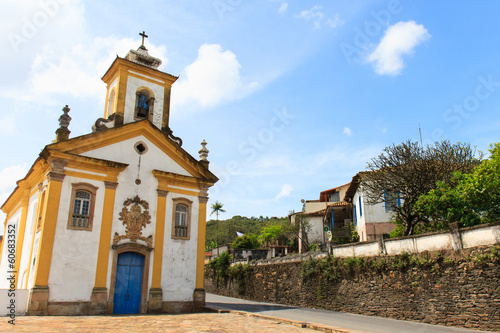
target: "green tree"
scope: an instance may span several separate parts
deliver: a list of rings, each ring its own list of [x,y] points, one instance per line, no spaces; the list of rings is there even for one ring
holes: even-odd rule
[[[441,181],[437,183],[437,187],[426,194],[420,196],[417,202],[418,211],[423,215],[427,216],[429,221],[426,226],[427,231],[440,230],[447,229],[449,223],[458,222],[465,226],[470,226],[482,223],[494,222],[500,220],[500,142],[491,146],[489,159],[485,160],[470,173],[456,172],[453,176],[452,180],[448,183]]]
[[[393,220],[400,225],[404,236],[411,235],[418,224],[427,222],[426,217],[416,209],[416,203],[420,196],[436,188],[436,182],[441,181],[448,185],[452,180],[454,172],[459,171],[465,173],[470,172],[482,160],[482,155],[477,156],[476,151],[468,144],[460,143],[452,144],[448,141],[440,141],[422,148],[418,142],[413,142],[409,140],[400,144],[386,147],[381,154],[370,161],[367,168],[369,172],[362,172],[361,185],[369,203],[374,204],[384,202],[386,193],[397,193],[402,200],[401,206],[397,207],[393,216]]]
[[[279,244],[277,245],[282,245],[288,241],[288,239],[285,234],[285,229],[283,225],[279,224],[274,224],[276,225],[271,225],[263,227],[260,234],[259,239],[264,242],[266,242],[266,245],[269,245],[270,242],[276,242]]]
[[[256,249],[260,247],[260,243],[256,234],[244,234],[244,235],[235,239],[232,244],[232,247],[236,249]]]
[[[215,203],[211,205],[212,212],[211,212],[210,216],[214,213],[216,213],[216,228],[217,232],[216,237],[216,243],[219,244],[218,233],[218,217],[220,212],[225,212],[225,210],[223,208],[223,204],[217,201],[215,201]]]
[[[206,228],[206,245],[209,246],[212,241],[216,243],[218,233],[219,244],[227,244],[232,242],[236,236],[236,232],[245,233],[251,233],[256,235],[260,235],[262,229],[267,226],[276,224],[283,225],[284,229],[289,223],[289,219],[286,217],[278,217],[270,219],[268,222],[261,222],[257,220],[253,220],[248,217],[236,215],[228,219],[219,219],[218,223],[214,217],[212,220],[207,221]],[[218,224],[218,230],[216,229]]]

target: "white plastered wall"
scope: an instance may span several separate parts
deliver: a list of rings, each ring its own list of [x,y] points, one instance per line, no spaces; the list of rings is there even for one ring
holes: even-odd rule
[[[366,223],[385,223],[390,221],[391,215],[392,213],[386,211],[384,202],[372,205],[367,203],[365,197],[362,192],[361,187],[355,194],[353,198],[353,202],[356,206],[356,211],[357,229],[360,236],[361,241],[367,241],[367,236]],[[361,195],[362,209],[363,214],[361,217],[360,214],[359,198]]]
[[[310,244],[323,242],[324,241],[323,236],[324,235],[323,216],[309,216],[311,217],[307,217],[309,223],[311,227],[311,228],[307,234],[308,236],[308,240]]]
[[[162,266],[162,280],[161,285],[163,292],[163,301],[192,301],[196,280],[196,267],[197,249],[198,231],[199,201],[199,197],[173,193],[169,193],[167,199],[164,244]],[[192,201],[191,214],[190,236],[189,240],[172,239],[173,198],[184,198]]]
[[[21,260],[19,268],[19,272],[18,289],[23,289],[25,284],[25,280],[28,276],[28,271],[30,267],[29,259],[31,252],[31,248],[33,237],[33,233],[35,232],[36,224],[35,226],[37,204],[39,193],[37,190],[34,195],[30,197],[28,209],[28,213],[26,222],[24,238],[22,251]]]
[[[49,301],[88,301],[92,292],[95,280],[97,257],[99,242],[105,189],[104,182],[82,178],[66,176],[63,181],[55,234],[48,285],[50,290],[49,297]],[[71,183],[87,183],[92,185],[98,187],[95,200],[93,224],[91,231],[69,229],[67,228],[71,203],[72,187]]]
[[[366,222],[366,217],[365,210],[364,199],[361,195],[360,191],[358,190],[353,197],[353,203],[356,207],[355,211],[356,217],[355,217],[357,228],[358,233],[360,237],[360,241],[365,241],[366,239],[366,230],[365,226]],[[362,210],[363,214],[361,216],[360,212],[360,208]],[[360,200],[359,202],[360,195],[361,197],[361,208],[360,205]]]

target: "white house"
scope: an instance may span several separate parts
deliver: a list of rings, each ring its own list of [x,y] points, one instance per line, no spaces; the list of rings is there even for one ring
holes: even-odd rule
[[[346,200],[352,203],[353,211],[353,218],[356,224],[357,230],[361,241],[371,241],[376,240],[377,235],[389,235],[395,228],[395,224],[390,222],[391,216],[394,212],[396,207],[401,206],[401,201],[397,194],[386,193],[384,197],[384,202],[372,204],[367,201],[367,194],[360,183],[362,172],[354,176],[347,191]]]
[[[397,207],[401,205],[401,201],[398,196],[387,192],[382,203],[372,204],[367,201],[367,195],[360,182],[363,171],[353,177],[351,182],[331,189],[320,192],[320,196],[319,200],[307,200],[304,204],[304,210],[290,215],[290,220],[294,223],[296,214],[301,214],[308,220],[310,228],[306,236],[299,233],[299,250],[301,250],[300,239],[307,239],[309,244],[316,243],[326,243],[329,238],[335,238],[348,237],[347,225],[351,223],[355,224],[359,235],[360,241],[369,241],[376,240],[377,235],[388,235],[395,227],[394,223],[390,222],[391,216]]]

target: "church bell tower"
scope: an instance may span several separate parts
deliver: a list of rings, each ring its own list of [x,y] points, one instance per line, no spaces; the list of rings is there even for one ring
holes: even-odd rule
[[[150,55],[144,44],[144,38],[149,37],[142,31],[142,45],[136,50],[130,50],[124,58],[117,57],[102,78],[107,87],[104,117],[97,121],[94,126],[95,130],[117,126],[146,119],[161,130],[168,130],[169,126],[170,101],[171,87],[178,77],[169,74],[158,70],[161,60]]]

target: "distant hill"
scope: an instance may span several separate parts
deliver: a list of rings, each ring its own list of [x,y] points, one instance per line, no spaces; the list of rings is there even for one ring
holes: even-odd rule
[[[288,222],[288,217],[251,217],[250,218],[243,216],[236,215],[229,219],[225,220],[219,220],[218,225],[218,237],[220,245],[224,245],[232,242],[237,236],[236,232],[244,233],[251,233],[257,235],[259,235],[263,227],[274,224]],[[216,220],[208,220],[206,226],[206,245],[208,246],[212,241],[216,242],[217,238],[217,224]]]

